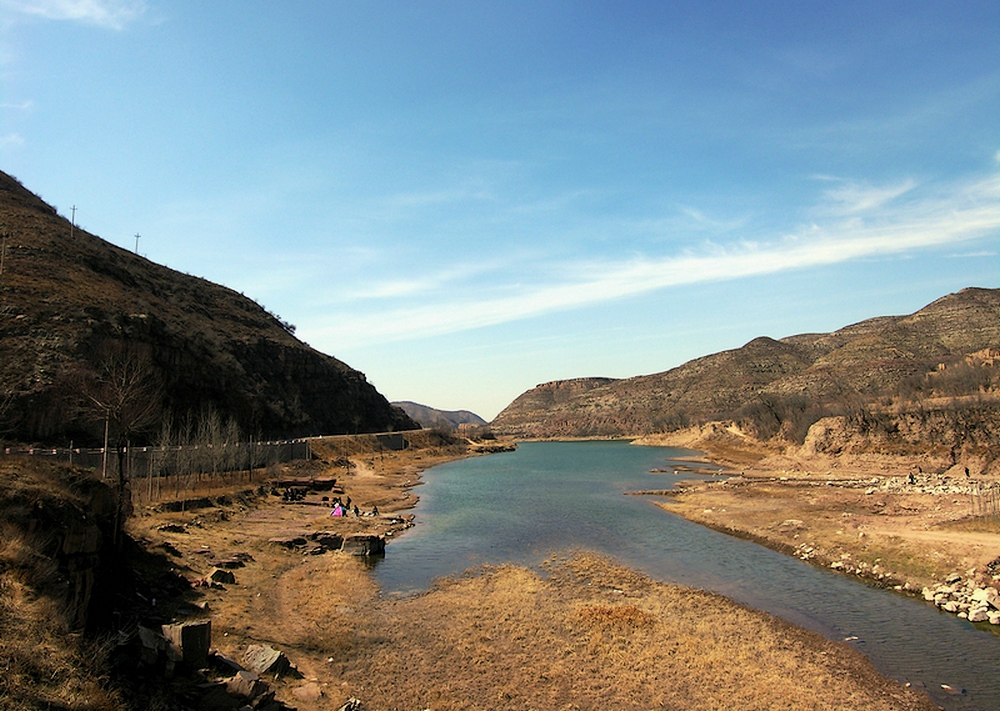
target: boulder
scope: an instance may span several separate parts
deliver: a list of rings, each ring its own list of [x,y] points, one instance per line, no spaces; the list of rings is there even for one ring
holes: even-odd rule
[[[973,601],[985,603],[995,609],[1000,609],[1000,594],[994,587],[985,587],[974,590],[970,597]]]
[[[277,677],[287,673],[293,669],[291,664],[287,657],[281,652],[265,645],[251,645],[244,654],[243,661],[249,669],[260,674],[272,674]]]
[[[260,679],[258,675],[251,671],[243,670],[238,672],[233,676],[224,680],[227,692],[232,695],[244,699],[252,699],[266,691],[267,687]]]
[[[164,651],[168,648],[169,644],[164,636],[154,630],[141,625],[137,625],[137,636],[140,644],[139,655],[139,663],[151,666],[156,664],[160,658],[160,653]]]
[[[322,689],[318,683],[314,682],[307,683],[292,689],[291,694],[301,701],[308,702],[315,702],[324,696]]]
[[[236,580],[235,575],[229,570],[218,568],[214,568],[208,578],[213,582],[223,584],[235,584]]]
[[[977,607],[973,608],[968,611],[968,620],[971,622],[984,622],[988,621],[988,616],[987,607]]]

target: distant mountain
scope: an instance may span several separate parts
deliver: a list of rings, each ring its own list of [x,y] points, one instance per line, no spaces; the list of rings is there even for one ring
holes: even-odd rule
[[[161,266],[77,228],[10,176],[0,172],[0,230],[4,233],[0,270],[0,436],[23,441],[99,443],[104,427],[86,390],[96,382],[108,385],[107,363],[125,352],[149,382],[145,397],[154,399],[160,417],[144,419],[146,429],[158,426],[166,414],[177,426],[196,426],[208,411],[237,423],[247,436],[279,437],[411,429],[418,425],[379,394],[360,372],[294,338],[294,328],[244,296],[228,288]]]
[[[519,396],[490,423],[495,434],[526,438],[633,436],[670,431],[714,420],[733,420],[764,440],[780,433],[787,439],[801,441],[810,423],[827,414],[855,412],[885,405],[893,399],[935,395],[970,396],[996,386],[998,359],[992,358],[990,349],[1000,349],[1000,290],[971,288],[943,297],[912,315],[874,318],[827,334],[805,334],[781,339],[757,338],[740,348],[702,357],[661,373],[624,379],[588,378],[543,383]]]
[[[401,409],[412,419],[425,428],[445,427],[450,429],[454,429],[463,424],[482,426],[488,424],[485,420],[476,414],[466,410],[452,411],[444,411],[409,401],[396,401],[391,404]]]

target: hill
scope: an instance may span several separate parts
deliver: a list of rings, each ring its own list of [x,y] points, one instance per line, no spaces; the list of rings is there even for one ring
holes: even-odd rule
[[[213,412],[213,419],[232,420],[248,436],[275,438],[323,434],[411,429],[418,426],[374,389],[363,374],[295,339],[292,328],[252,300],[228,288],[161,266],[79,229],[9,175],[0,172],[0,230],[4,234],[0,282],[0,435],[25,442],[100,443],[105,415],[129,382],[133,437],[152,437],[147,430],[167,417],[177,427],[197,427]]]
[[[476,414],[466,410],[450,411],[444,411],[409,401],[398,401],[391,404],[401,409],[412,419],[424,427],[429,428],[443,427],[449,429],[456,429],[460,425],[471,425],[482,426],[488,424],[485,420]]]
[[[997,387],[1000,346],[1000,290],[969,288],[940,299],[911,315],[873,318],[828,334],[804,334],[781,339],[757,338],[742,347],[696,359],[668,371],[625,379],[591,378],[548,382],[520,395],[490,425],[497,434],[526,438],[587,437],[629,437],[668,432],[713,421],[736,422],[744,433],[759,439],[802,443],[810,426],[827,415],[847,415],[859,420],[876,417],[891,408],[925,407],[962,398],[981,399]]]

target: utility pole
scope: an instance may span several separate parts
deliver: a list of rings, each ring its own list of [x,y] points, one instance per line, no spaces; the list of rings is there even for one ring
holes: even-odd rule
[[[71,220],[71,239],[74,235],[75,231],[75,216],[77,208],[74,204],[71,208],[72,215]]]
[[[139,243],[140,235],[141,234],[137,233],[135,235],[135,253],[138,254],[138,247]]]

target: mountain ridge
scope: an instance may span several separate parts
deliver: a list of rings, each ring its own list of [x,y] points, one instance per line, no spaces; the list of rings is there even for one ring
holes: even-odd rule
[[[881,316],[855,323],[829,333],[800,334],[778,339],[759,336],[741,347],[699,357],[667,371],[621,379],[584,378],[546,382],[520,395],[492,421],[491,427],[497,434],[525,438],[636,436],[669,431],[718,419],[739,419],[749,408],[774,406],[821,409],[850,408],[897,395],[900,389],[909,387],[939,366],[957,363],[970,353],[1000,346],[1000,290],[971,287],[938,299],[916,312],[905,316]],[[789,420],[777,417],[779,426]]]
[[[441,410],[425,405],[410,401],[392,401],[392,405],[401,409],[412,419],[426,428],[444,427],[448,429],[456,429],[461,425],[485,426],[488,422],[478,415],[468,410]]]

